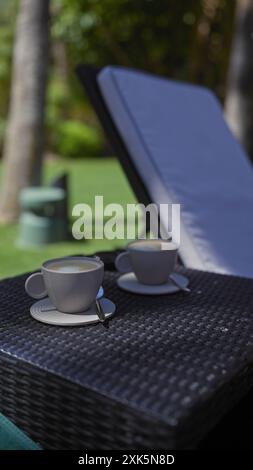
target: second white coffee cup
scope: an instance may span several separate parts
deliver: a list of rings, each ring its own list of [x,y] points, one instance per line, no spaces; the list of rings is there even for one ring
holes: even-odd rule
[[[133,271],[140,283],[150,285],[159,285],[167,282],[176,265],[178,250],[178,246],[172,242],[159,240],[138,240],[130,243],[127,247],[127,251],[117,256],[115,263],[116,269],[121,273],[125,273]]]

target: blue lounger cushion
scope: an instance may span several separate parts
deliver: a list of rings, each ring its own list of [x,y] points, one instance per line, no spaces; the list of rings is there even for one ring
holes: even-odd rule
[[[115,124],[129,152],[131,158],[154,203],[181,203],[181,239],[180,254],[183,262],[188,267],[248,277],[253,277],[253,174],[251,164],[238,143],[229,130],[223,117],[222,108],[213,94],[205,88],[176,82],[132,70],[112,66],[102,69],[98,77],[98,85]]]

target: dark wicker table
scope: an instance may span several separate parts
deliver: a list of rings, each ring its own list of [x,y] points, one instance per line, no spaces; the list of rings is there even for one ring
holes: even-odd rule
[[[106,294],[117,304],[117,313],[107,331],[101,324],[84,327],[66,328],[43,325],[32,319],[29,314],[29,308],[32,302],[24,292],[25,275],[0,282],[0,411],[12,420],[46,449],[163,449],[194,448],[216,424],[253,386],[253,281],[178,268],[190,278],[191,294],[178,293],[170,296],[152,297],[137,296],[120,291],[115,284],[116,272],[106,271],[104,285]]]

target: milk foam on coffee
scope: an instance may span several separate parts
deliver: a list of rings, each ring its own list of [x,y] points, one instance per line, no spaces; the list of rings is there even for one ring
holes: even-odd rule
[[[65,259],[67,260],[56,261],[49,264],[48,264],[47,268],[54,271],[65,273],[87,272],[95,269],[98,267],[98,263],[95,262],[97,261],[90,261],[78,259],[75,260],[71,259],[69,260]]]
[[[169,250],[173,250],[177,249],[177,245],[172,242],[153,240],[142,240],[144,241],[140,241],[134,242],[130,244],[130,248],[135,249],[142,251],[158,251]]]

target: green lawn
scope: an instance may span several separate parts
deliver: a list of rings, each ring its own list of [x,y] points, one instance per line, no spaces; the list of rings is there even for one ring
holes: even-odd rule
[[[70,181],[70,212],[73,205],[77,203],[86,203],[93,205],[95,195],[103,195],[105,204],[112,202],[117,202],[123,204],[135,202],[135,199],[126,179],[117,161],[113,158],[89,159],[86,158],[78,160],[62,160],[64,159],[46,161],[44,171],[44,182],[49,183],[51,179],[66,171],[68,172]],[[111,241],[105,240],[72,241],[48,245],[43,247],[24,249],[17,246],[16,242],[18,234],[18,225],[0,226],[0,278],[7,277],[38,268],[43,261],[50,258],[77,253],[90,254],[96,251],[113,249],[125,245],[125,241],[115,240]]]

